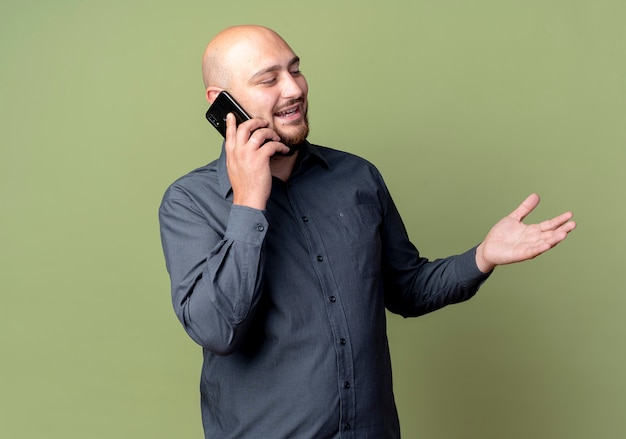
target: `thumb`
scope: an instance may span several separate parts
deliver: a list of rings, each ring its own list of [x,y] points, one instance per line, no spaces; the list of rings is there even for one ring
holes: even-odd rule
[[[533,193],[526,198],[509,216],[521,221],[536,208],[540,201],[539,194]]]

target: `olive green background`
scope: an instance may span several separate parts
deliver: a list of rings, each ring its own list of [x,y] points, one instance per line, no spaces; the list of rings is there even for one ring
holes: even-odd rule
[[[208,40],[226,25],[251,22],[269,25],[282,33],[299,55],[310,86],[311,141],[364,155],[382,170],[414,241],[425,255],[433,258],[463,251],[480,241],[491,225],[535,190],[544,200],[529,220],[537,221],[572,209],[580,225],[567,241],[548,254],[524,264],[499,268],[474,300],[415,320],[390,316],[389,327],[397,401],[405,439],[626,438],[626,384],[624,260],[626,101],[626,3],[617,0],[573,1],[420,0],[283,2],[182,0],[177,2],[127,1],[24,1],[0,5],[0,438],[201,438],[198,400],[201,351],[184,333],[173,313],[158,231],[157,210],[163,191],[176,177],[215,158],[221,141],[206,121],[199,59]]]

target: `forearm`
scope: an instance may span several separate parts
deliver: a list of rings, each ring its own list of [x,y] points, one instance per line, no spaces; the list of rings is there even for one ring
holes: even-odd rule
[[[211,351],[221,355],[227,355],[235,351],[245,336],[249,321],[254,312],[261,290],[263,244],[267,227],[267,222],[261,211],[233,205],[222,237],[220,231],[211,231],[208,224],[199,223],[197,217],[190,220],[190,213],[184,209],[184,203],[172,203],[163,207],[160,216],[164,250],[172,285],[172,301],[177,316],[192,339]]]
[[[410,275],[405,276],[403,282],[387,286],[388,297],[387,305],[390,310],[406,317],[423,315],[442,308],[448,305],[465,301],[473,297],[479,288],[489,275],[481,272],[475,264],[475,247],[462,254],[432,261],[422,261],[421,266]]]
[[[423,269],[417,288],[421,295],[419,314],[424,314],[437,310],[450,304],[459,303],[467,300],[474,296],[484,281],[488,278],[489,274],[483,273],[476,264],[476,246],[464,253],[429,262]]]

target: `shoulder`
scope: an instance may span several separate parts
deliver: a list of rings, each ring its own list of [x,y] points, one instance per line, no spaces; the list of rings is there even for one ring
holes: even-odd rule
[[[169,185],[164,194],[163,198],[163,202],[170,200],[185,198],[192,199],[215,192],[219,192],[219,185],[220,187],[218,172],[217,160],[198,168],[197,168],[178,178],[174,182]]]
[[[362,157],[352,153],[336,149],[331,147],[314,144],[310,144],[314,151],[327,162],[330,168],[336,167],[340,169],[347,168],[354,168],[371,171],[378,173],[376,166],[368,160]]]
[[[348,179],[357,184],[362,184],[369,183],[378,186],[384,185],[384,181],[382,176],[377,167],[370,161],[358,155],[326,146],[311,144],[312,149],[316,155],[323,158],[334,177]]]

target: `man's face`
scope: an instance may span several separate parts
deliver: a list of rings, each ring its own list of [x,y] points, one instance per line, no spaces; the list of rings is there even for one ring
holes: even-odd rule
[[[273,34],[267,34],[238,45],[228,58],[232,74],[230,91],[235,98],[250,115],[268,121],[270,127],[280,136],[282,143],[290,147],[300,144],[306,139],[309,130],[307,114],[308,108],[308,85],[305,78],[299,69],[299,59],[287,44],[279,37]]]

